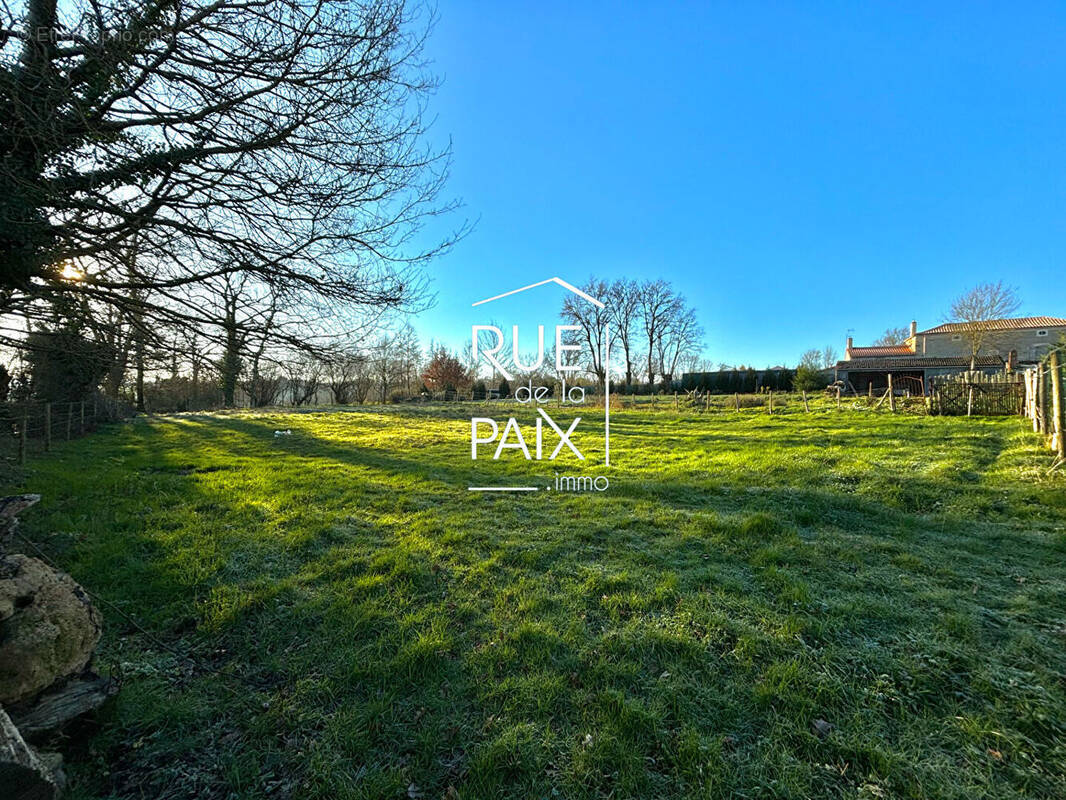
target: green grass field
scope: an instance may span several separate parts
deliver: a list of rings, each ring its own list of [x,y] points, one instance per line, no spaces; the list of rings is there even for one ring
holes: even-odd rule
[[[472,482],[551,482],[556,466],[469,460],[470,409],[394,408],[333,413],[199,415],[135,421],[62,446],[28,466],[22,487],[45,496],[25,517],[23,530],[86,587],[136,619],[150,637],[109,607],[99,666],[123,675],[123,691],[68,748],[73,797],[341,798],[1066,797],[1066,477],[1052,473],[1047,452],[1019,419],[955,419],[817,408],[809,415],[793,400],[782,414],[623,411],[612,414],[612,465],[557,468],[611,476],[606,493],[487,496],[465,491]],[[592,427],[574,441],[597,442]]]

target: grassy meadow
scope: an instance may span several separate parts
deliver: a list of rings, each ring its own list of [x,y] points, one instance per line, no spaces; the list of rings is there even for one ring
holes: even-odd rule
[[[41,492],[45,499],[24,517],[23,530],[55,561],[108,604],[99,666],[122,676],[123,691],[69,743],[72,797],[323,798],[1066,797],[1066,476],[1051,473],[1048,454],[1020,419],[957,419],[861,411],[818,401],[809,415],[795,399],[775,416],[756,410],[674,414],[672,405],[612,412],[612,466],[602,468],[595,420],[583,421],[573,441],[588,444],[589,460],[530,464],[513,452],[499,461],[469,459],[470,408],[397,407],[324,411],[180,415],[113,426],[32,460],[13,489]],[[609,475],[608,492],[489,495],[467,492],[467,485],[552,481],[555,472]]]

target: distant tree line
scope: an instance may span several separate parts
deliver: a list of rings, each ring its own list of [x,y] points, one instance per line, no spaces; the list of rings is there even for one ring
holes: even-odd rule
[[[775,391],[792,391],[796,371],[784,368],[759,370],[743,367],[734,369],[705,372],[693,372],[685,374],[679,384],[679,388],[686,391],[697,390],[714,394],[753,393],[770,390]]]
[[[593,277],[580,287],[582,291],[604,303],[603,309],[574,294],[568,294],[564,301],[561,314],[564,320],[578,328],[574,341],[582,346],[585,371],[601,389],[605,385],[607,364],[618,365],[612,372],[620,378],[611,382],[622,391],[650,391],[672,387],[684,371],[698,362],[704,333],[695,310],[671,283],[662,279],[639,281],[623,278],[610,282]],[[604,331],[610,329],[610,359],[605,349]]]

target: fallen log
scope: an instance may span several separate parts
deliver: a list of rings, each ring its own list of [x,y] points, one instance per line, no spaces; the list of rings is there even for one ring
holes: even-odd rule
[[[17,514],[37,503],[40,499],[40,494],[23,494],[11,496],[0,497],[0,548],[6,545],[17,529]]]
[[[10,716],[23,737],[32,739],[40,735],[57,729],[76,717],[95,710],[118,691],[118,683],[111,679],[88,672],[68,681],[60,687],[44,694],[22,711],[17,707],[10,709]]]

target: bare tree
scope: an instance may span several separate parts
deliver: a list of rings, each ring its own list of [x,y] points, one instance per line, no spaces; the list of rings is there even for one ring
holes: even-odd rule
[[[284,382],[284,378],[271,363],[266,362],[263,358],[265,347],[265,338],[253,351],[249,360],[250,368],[246,378],[242,381],[241,386],[248,398],[249,405],[254,408],[259,408],[275,404],[281,395]]]
[[[647,347],[647,376],[649,384],[654,388],[655,379],[659,372],[656,361],[657,345],[677,308],[677,299],[669,283],[660,279],[643,283],[640,287],[638,295],[638,308],[642,330]]]
[[[627,388],[633,383],[633,338],[638,312],[640,287],[635,281],[623,278],[612,283],[608,292],[608,314],[611,324],[612,340],[618,342],[621,347],[625,364],[625,384]]]
[[[221,276],[204,284],[200,289],[198,299],[202,314],[221,330],[220,355],[215,364],[220,376],[223,405],[228,408],[235,406],[236,394],[245,365],[246,350],[253,330],[258,332],[255,357],[257,374],[277,312],[276,298],[256,292],[256,287],[249,287],[250,277],[238,274]]]
[[[810,349],[803,352],[800,357],[798,366],[814,371],[820,370],[823,362],[823,355],[818,349]]]
[[[190,395],[188,399],[188,406],[191,410],[201,408],[202,381],[205,370],[210,369],[210,358],[202,349],[198,332],[185,330],[181,345],[181,354],[188,362],[190,366]]]
[[[353,349],[343,349],[331,355],[326,365],[326,374],[333,404],[345,405],[355,402],[364,403],[370,387],[369,359],[363,354]]]
[[[387,399],[390,388],[395,385],[398,370],[397,337],[387,334],[382,334],[370,349],[369,355],[373,374],[377,385],[379,402],[385,403]]]
[[[309,404],[315,401],[321,384],[324,368],[323,363],[316,357],[303,353],[291,353],[288,358],[283,361],[288,388],[290,402],[295,406]]]
[[[589,370],[595,377],[598,385],[603,389],[606,379],[606,352],[604,338],[604,330],[610,318],[610,314],[606,306],[601,307],[569,292],[564,299],[562,314],[564,320],[579,327],[580,341],[588,348]],[[585,293],[597,299],[608,297],[609,288],[605,282],[591,277],[580,289]]]
[[[150,335],[176,325],[196,328],[223,344],[232,332],[201,313],[190,289],[227,276],[262,283],[292,308],[298,300],[349,306],[394,307],[417,300],[424,282],[414,267],[449,246],[454,236],[414,250],[412,236],[427,218],[453,207],[437,203],[449,155],[423,146],[425,100],[435,83],[419,55],[429,23],[398,0],[279,0],[192,2],[169,0],[29,0],[0,4],[0,313],[8,317],[35,314],[55,298],[77,297],[112,306]],[[9,324],[0,329],[0,340],[19,346],[18,330]],[[296,337],[289,344],[306,348],[310,342]]]
[[[836,350],[832,345],[828,345],[823,348],[821,356],[822,368],[830,368],[834,366],[838,360],[838,355]]]
[[[1002,281],[980,284],[961,295],[953,301],[949,314],[951,321],[961,323],[961,331],[967,340],[970,351],[970,368],[975,369],[977,358],[984,347],[992,345],[996,337],[994,321],[1009,317],[1016,312],[1020,305],[1015,289],[1003,285]]]
[[[908,327],[891,327],[886,329],[882,335],[874,342],[874,346],[891,346],[904,344],[909,337],[910,333]]]
[[[399,330],[394,339],[394,361],[396,372],[395,380],[402,388],[405,393],[412,394],[416,390],[415,382],[418,376],[422,354],[417,334],[413,326],[408,321]]]
[[[351,387],[352,399],[359,404],[363,404],[367,402],[369,394],[374,382],[374,377],[371,359],[363,354],[355,353],[352,355],[353,363],[352,380]]]
[[[271,342],[278,314],[277,298],[270,294],[258,315],[261,322],[243,339],[248,348],[247,361],[248,369],[241,386],[248,398],[250,407],[257,408],[274,404],[280,394],[284,379],[275,368],[274,360],[268,354],[268,348]]]
[[[542,378],[544,385],[558,384],[561,388],[562,383],[573,384],[576,373],[580,371],[583,352],[579,350],[567,349],[571,346],[581,346],[581,338],[578,331],[564,331],[561,338],[561,342],[564,346],[561,350],[557,349],[554,337],[550,344],[546,344],[544,362],[541,369],[526,376],[537,385],[536,381]],[[565,367],[578,367],[578,370],[569,370]],[[524,360],[524,363],[531,363],[532,359]]]
[[[694,309],[684,307],[684,300],[678,296],[661,330],[661,334],[656,341],[656,355],[662,371],[664,382],[672,381],[676,375],[678,365],[684,357],[695,355],[699,350],[704,331],[698,323]]]

